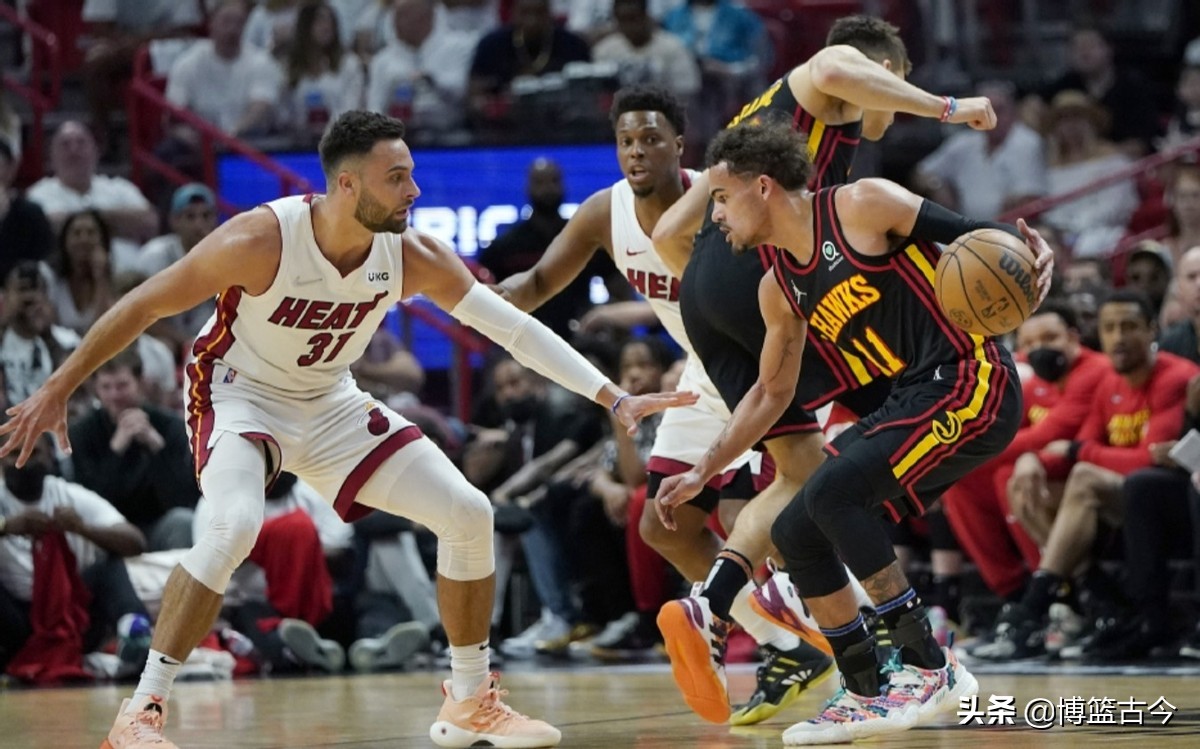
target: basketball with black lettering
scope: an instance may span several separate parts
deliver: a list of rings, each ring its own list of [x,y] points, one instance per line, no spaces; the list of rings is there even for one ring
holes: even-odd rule
[[[959,237],[946,248],[938,262],[935,278],[935,292],[942,310],[955,325],[968,333],[985,336],[1001,335],[1016,329],[1029,315],[1037,303],[1038,294],[1034,252],[1020,239],[999,229],[979,229]]]

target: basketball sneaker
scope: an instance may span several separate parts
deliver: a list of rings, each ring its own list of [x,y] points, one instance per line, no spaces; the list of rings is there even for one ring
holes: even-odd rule
[[[732,624],[713,615],[706,597],[694,594],[688,597],[668,602],[661,608],[656,621],[663,635],[674,678],[688,705],[705,720],[715,723],[724,723],[730,718],[730,711],[724,662],[727,638]]]
[[[804,642],[799,647],[788,651],[782,651],[770,645],[761,646],[767,657],[757,670],[757,687],[748,702],[735,708],[728,723],[736,726],[756,724],[768,719],[793,702],[804,691],[822,682],[836,671],[835,660]]]
[[[104,742],[100,745],[100,749],[179,749],[177,745],[164,738],[163,729],[167,715],[167,704],[151,697],[140,710],[126,713],[126,709],[131,702],[131,698],[124,700],[113,726]]]
[[[313,626],[304,620],[285,618],[280,623],[276,631],[279,637],[298,663],[313,666],[334,674],[338,673],[345,667],[346,655],[344,649],[339,643],[333,640],[322,638]]]
[[[902,663],[899,652],[895,653],[883,671],[888,678],[887,692],[892,702],[907,703],[912,705],[917,724],[929,723],[941,713],[957,710],[961,699],[978,694],[978,683],[949,648],[942,647],[947,665],[937,669],[926,669]]]
[[[463,749],[476,746],[490,746],[499,749],[534,749],[557,746],[561,739],[561,732],[544,721],[532,719],[515,711],[502,701],[508,690],[499,689],[499,674],[493,671],[474,694],[460,701],[454,700],[450,680],[444,681],[442,687],[445,700],[437,719],[430,729],[430,738],[438,746],[453,749]]]
[[[803,640],[824,653],[831,655],[832,649],[825,637],[821,634],[814,621],[807,615],[807,611],[795,587],[785,572],[775,571],[769,579],[755,590],[749,601],[751,609],[761,617],[795,634]]]
[[[799,746],[850,743],[855,740],[883,734],[905,731],[915,725],[917,718],[917,706],[909,699],[893,699],[888,685],[884,685],[877,697],[867,697],[851,693],[843,687],[830,699],[817,717],[791,726],[783,734],[784,746]]]
[[[1043,622],[1029,612],[1027,608],[1019,603],[1006,603],[1000,612],[996,625],[985,641],[969,650],[969,654],[972,658],[989,661],[1007,661],[1040,658],[1046,656],[1046,628]]]

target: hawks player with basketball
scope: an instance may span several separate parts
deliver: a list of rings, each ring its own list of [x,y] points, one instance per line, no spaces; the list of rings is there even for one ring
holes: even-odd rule
[[[825,47],[747,104],[734,122],[783,122],[803,133],[815,165],[809,185],[815,189],[847,181],[860,138],[879,139],[899,111],[988,130],[996,118],[986,97],[956,99],[934,95],[904,81],[911,65],[897,28],[875,17],[852,16],[839,19],[830,29]],[[720,723],[731,713],[722,678],[692,678],[694,672],[709,669],[708,649],[691,653],[671,648],[674,631],[687,631],[688,609],[694,606],[725,620],[732,600],[770,547],[770,526],[823,458],[824,439],[812,410],[832,400],[861,416],[874,411],[890,393],[890,384],[863,357],[814,338],[803,351],[805,377],[797,384],[796,397],[765,434],[763,444],[775,459],[777,481],[746,508],[706,579],[705,589],[688,603],[668,603],[659,621],[672,656],[672,667],[690,705],[706,719]],[[654,242],[667,266],[681,276],[680,305],[686,331],[708,375],[731,410],[751,391],[759,376],[760,355],[767,332],[757,300],[758,285],[773,261],[768,247],[735,256],[705,209],[709,201],[706,176],[701,175],[692,189],[665,214],[655,227]],[[792,591],[782,575],[771,578],[753,597],[750,606],[804,631],[791,614]],[[735,711],[734,720],[776,709],[787,693],[786,671],[769,667],[749,703]],[[657,515],[647,513],[644,524],[662,527]],[[708,639],[722,640],[721,631],[711,631]],[[706,685],[698,690],[683,685]]]
[[[664,477],[693,467],[730,418],[730,411],[705,372],[686,335],[680,313],[679,282],[659,257],[649,237],[662,214],[683,195],[696,173],[680,168],[686,109],[670,93],[658,88],[628,88],[617,92],[610,112],[623,179],[587,198],[533,268],[500,282],[500,290],[519,308],[530,312],[567,286],[581,272],[598,249],[607,252],[635,289],[644,296],[660,323],[688,355],[679,388],[700,393],[697,404],[670,410],[659,424],[648,464],[647,496],[653,496]],[[655,511],[647,506],[641,527],[651,535],[652,544],[688,581],[704,580],[721,544],[719,537],[706,525],[710,514],[721,505],[721,520],[729,527],[729,519],[754,493],[751,464],[762,459],[748,451],[734,457],[676,517],[676,531],[662,534]],[[825,653],[800,640],[797,635],[754,612],[748,603],[755,584],[747,581],[731,604],[731,615],[761,644],[773,667],[760,670],[759,694],[768,690],[767,678],[784,684],[789,700],[833,671],[833,661]],[[780,697],[743,716],[739,723],[752,723],[766,719],[785,702]]]
[[[515,712],[502,702],[496,674],[489,674],[488,635],[494,584],[493,524],[490,503],[416,427],[358,389],[348,371],[393,303],[420,294],[510,350],[521,363],[612,410],[630,429],[645,414],[696,401],[693,393],[625,395],[560,338],[477,282],[449,246],[407,226],[409,210],[419,193],[402,123],[379,114],[357,111],[340,116],[319,144],[327,194],[284,198],[231,219],[180,260],[120,300],[90,330],[79,347],[36,394],[8,411],[13,418],[0,429],[8,437],[0,456],[19,449],[18,466],[26,462],[40,434],[49,430],[67,450],[67,398],[97,367],[130,344],[149,325],[219,294],[217,310],[196,342],[188,369],[189,428],[199,482],[215,516],[168,580],[148,662],[132,700],[125,700],[103,749],[172,749],[162,734],[172,683],[183,661],[212,625],[233,571],[251,551],[263,520],[266,485],[283,469],[307,479],[349,521],[376,508],[417,521],[438,534],[438,598],[450,644],[452,677],[443,684],[445,702],[429,734],[438,746],[546,747],[559,743],[559,730]]]
[[[758,383],[736,408],[728,427],[693,471],[664,480],[657,500],[668,509],[687,501],[725,459],[760,438],[792,399],[802,371],[801,355],[810,334],[842,349],[858,352],[894,384],[885,404],[829,443],[829,456],[772,525],[771,537],[799,592],[833,648],[845,684],[816,719],[796,724],[784,733],[785,745],[837,743],[908,728],[978,689],[975,679],[933,639],[923,607],[899,567],[879,515],[919,514],[953,482],[1003,449],[1020,425],[1020,388],[1011,356],[993,339],[968,335],[950,323],[933,294],[934,270],[942,244],[983,225],[1015,232],[1011,227],[969,220],[884,180],[871,179],[809,193],[805,188],[811,169],[803,138],[785,125],[737,126],[718,135],[709,149],[712,219],[738,252],[766,243],[776,246],[773,273],[763,277],[758,296],[768,330]],[[865,627],[845,567],[863,583],[898,650],[889,663],[878,664],[873,634]],[[1039,235],[1020,221],[1019,230],[1036,259],[1038,304],[1049,289],[1053,253]],[[703,629],[696,626],[684,637],[708,649]]]

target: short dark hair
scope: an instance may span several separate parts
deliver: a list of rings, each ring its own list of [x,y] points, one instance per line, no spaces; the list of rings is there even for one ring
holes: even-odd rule
[[[646,335],[631,338],[624,343],[622,350],[634,345],[644,345],[648,350],[652,360],[664,372],[669,369],[674,362],[676,357],[661,336]]]
[[[671,124],[677,135],[685,134],[687,123],[686,109],[679,100],[670,91],[661,87],[644,85],[624,88],[617,91],[610,109],[610,122],[614,130],[621,115],[629,112],[648,111],[661,113]]]
[[[1054,300],[1045,300],[1033,313],[1030,317],[1051,314],[1058,316],[1064,323],[1069,330],[1079,331],[1077,314],[1073,307],[1064,301]]]
[[[725,161],[730,172],[736,175],[766,175],[778,182],[785,190],[793,190],[805,187],[812,173],[813,167],[808,153],[806,138],[792,129],[786,124],[766,123],[761,125],[743,124],[722,131],[713,140],[708,150],[707,161],[710,167]]]
[[[1138,306],[1140,314],[1148,325],[1155,325],[1157,316],[1153,311],[1153,307],[1149,299],[1143,292],[1128,288],[1123,288],[1111,292],[1101,301],[1097,308],[1098,310],[1109,304],[1134,304]]]
[[[907,76],[912,71],[912,64],[897,27],[880,18],[862,15],[853,15],[838,19],[832,26],[827,36],[826,46],[847,45],[854,47],[872,59],[879,61],[890,59],[896,66],[901,66]]]
[[[113,374],[127,368],[136,379],[140,380],[143,373],[143,364],[136,342],[103,363],[97,368],[96,372]]]
[[[320,163],[327,179],[332,179],[342,161],[348,157],[366,155],[379,141],[403,138],[405,134],[405,125],[399,120],[379,113],[362,110],[352,110],[338,117],[320,141],[319,148]]]
[[[643,12],[648,12],[648,0],[613,0],[612,4],[614,14],[617,6],[629,5],[636,6]]]

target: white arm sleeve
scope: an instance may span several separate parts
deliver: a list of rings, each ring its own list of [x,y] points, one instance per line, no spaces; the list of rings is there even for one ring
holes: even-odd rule
[[[483,285],[476,282],[450,313],[454,318],[478,331],[508,350],[518,362],[574,392],[593,400],[602,388],[610,381],[586,359],[540,322],[518,309]]]

